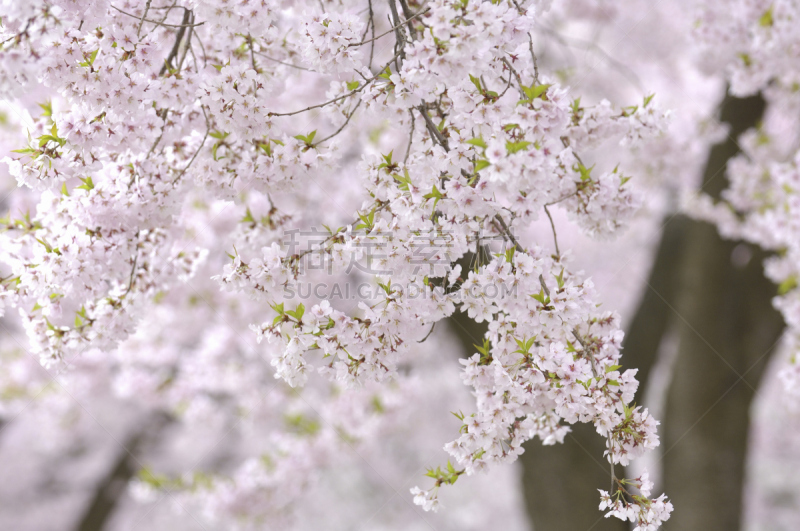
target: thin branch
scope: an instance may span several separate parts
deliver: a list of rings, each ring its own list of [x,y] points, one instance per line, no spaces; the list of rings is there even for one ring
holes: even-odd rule
[[[529,31],[528,35],[529,39],[529,49],[532,59],[534,71],[534,84],[539,86],[539,74],[537,58],[533,48],[532,37]]]
[[[398,56],[397,53],[387,64],[384,68],[370,78],[366,79],[364,84],[363,84],[348,93],[323,103],[318,104],[299,110],[286,113],[280,113],[268,112],[268,116],[292,116],[318,108],[320,108],[352,96],[362,91],[373,81],[379,77]]]
[[[523,86],[521,78],[516,70],[506,58],[502,58],[502,61],[513,74],[517,81],[519,88],[520,95],[524,98],[526,97],[522,88]],[[510,84],[510,77],[509,79],[509,86]],[[533,83],[538,84],[536,81]]]
[[[185,8],[181,27],[180,26],[173,46],[164,62],[164,64],[159,72],[159,76],[163,76],[171,66],[179,51],[181,43],[188,27],[191,27],[189,23],[191,19],[192,11]]]
[[[373,23],[372,1],[369,0],[367,10],[369,11],[369,15],[368,22],[361,37],[361,39],[363,42]],[[360,15],[366,10],[362,10],[356,14]],[[374,32],[373,35],[374,37]]]
[[[396,61],[395,65],[398,71],[399,71],[405,56],[404,45],[405,47],[405,35],[401,29],[402,27],[396,5],[395,0],[388,0],[392,16],[392,22],[394,26],[393,30],[396,35],[395,50],[396,51],[395,60],[399,59],[399,65]]]
[[[341,133],[348,124],[362,102],[363,101],[359,100],[356,105],[347,117],[346,121],[342,125],[337,131],[314,144],[315,147],[336,136]]]
[[[287,257],[289,259],[298,262],[307,255],[311,253],[323,250],[322,246],[333,240],[341,234],[347,228],[342,228],[342,229],[332,233],[318,244],[320,247],[315,248],[312,246],[301,252]],[[377,201],[377,205],[372,210],[373,214],[379,212],[390,206],[390,203]],[[357,219],[348,225],[355,226],[361,219]]]
[[[141,32],[142,27],[146,18],[147,14],[149,11],[151,3],[151,0],[147,0],[137,31],[137,37],[139,37]]]
[[[189,24],[175,25],[144,18],[144,21],[160,26],[168,27],[173,28],[182,28],[189,27]],[[123,14],[129,16],[133,18],[140,19],[137,16],[127,12],[120,9],[115,6],[111,5],[110,7]],[[206,22],[202,22],[195,24],[191,24],[191,26],[195,27],[203,25]]]
[[[524,248],[520,245],[503,219],[498,213],[494,218],[499,224],[502,229],[500,232],[506,236],[511,242],[515,247],[518,250],[522,252],[526,252]]]
[[[257,74],[260,73],[255,58],[254,45],[252,36],[248,33],[246,37],[248,45],[250,49],[251,62],[253,69]],[[256,79],[253,80],[254,96],[257,92],[258,88],[258,83]]]
[[[188,34],[186,36],[186,43],[183,47],[183,54],[179,60],[178,58],[178,67],[177,69],[179,73],[183,67],[183,63],[186,59],[186,56],[192,48],[192,38],[194,35],[194,28],[190,25]],[[190,24],[194,24],[194,12],[192,12],[192,16],[188,19]],[[195,67],[197,66],[195,61]]]
[[[316,71],[311,69],[282,61],[267,55],[261,52],[252,52],[268,60],[293,68],[310,72],[317,73]]]
[[[184,168],[180,172],[172,182],[177,182],[185,173],[193,163],[198,155],[202,149],[210,133],[211,128],[209,119],[204,106],[201,105],[201,109],[205,118],[206,126],[206,131],[202,140],[200,144],[192,157]]]
[[[569,137],[563,136],[559,138],[562,142],[562,144],[565,148],[570,147],[571,149],[571,145],[569,141]],[[579,163],[581,165],[585,167],[586,167],[579,155],[573,150],[572,151],[573,155]]]
[[[436,322],[433,322],[431,327],[429,331],[423,339],[418,341],[418,343],[422,343],[426,341],[430,336],[433,332],[435,327]]]
[[[30,18],[27,22],[22,31],[0,42],[0,45],[4,45],[6,42],[17,39],[20,41],[23,35],[28,35],[28,30],[34,19],[35,18]],[[79,30],[82,25],[83,21],[81,19],[81,26],[79,26]]]
[[[427,8],[417,13],[403,21],[399,23],[385,32],[379,35],[368,40],[349,44],[348,47],[359,46],[375,41],[389,34],[390,33],[395,32],[401,27],[415,18],[424,14],[428,12],[432,8]]]
[[[184,51],[181,57],[178,62],[177,71],[180,72],[182,68],[183,63],[188,53],[191,48],[191,41],[194,34],[193,26],[188,27],[188,34],[186,38],[186,43],[184,46]],[[190,23],[194,24],[195,16],[193,11],[190,18]]]
[[[135,251],[135,255],[130,275],[129,282],[128,286],[125,292],[122,296],[123,297],[130,293],[135,281],[135,273],[138,261],[138,248]],[[137,238],[139,233],[137,231]],[[138,247],[138,243],[137,246]]]
[[[368,4],[369,6],[369,21],[371,30],[372,42],[370,46],[370,55],[368,64],[368,68],[371,69],[373,61],[375,48],[375,27],[374,14],[373,9],[372,0],[369,0]]]
[[[498,96],[498,99],[502,98],[506,93],[512,84],[512,78],[513,77],[509,76],[507,84],[505,88],[502,93]],[[524,94],[522,91],[521,94],[524,100]],[[502,80],[502,77],[499,78]]]
[[[427,129],[435,141],[440,145],[448,152],[450,151],[449,144],[447,140],[438,129],[435,124],[434,124],[425,107],[425,101],[423,104],[417,107],[422,116],[425,121]]]
[[[560,253],[558,243],[556,230],[554,222],[552,217],[546,204],[543,207],[548,218],[552,229],[555,247],[556,255],[559,260],[561,256]]]
[[[418,15],[423,13],[418,13],[417,15],[413,15],[409,6],[407,0],[399,0],[400,3],[403,10],[404,16],[406,16],[406,24],[409,30],[412,40],[415,40],[417,37],[416,31],[410,21]]]
[[[608,437],[609,445],[609,461],[610,467],[611,487],[609,491],[609,494],[614,491],[614,484],[617,479],[615,475],[614,465],[613,460],[613,439],[610,437]]]
[[[406,163],[409,157],[413,141],[414,132],[415,126],[415,116],[412,109],[408,109],[411,117],[411,124],[409,136],[409,140],[407,148],[406,153],[403,160],[404,164]]]
[[[208,62],[208,57],[204,46],[202,40],[199,35],[195,35],[195,39],[198,43],[200,46],[204,61],[204,67],[207,66]],[[199,70],[199,65],[198,68]]]
[[[569,198],[578,194],[580,192],[577,190],[573,192],[556,200],[550,202],[545,204],[545,206],[551,206],[559,203]]]

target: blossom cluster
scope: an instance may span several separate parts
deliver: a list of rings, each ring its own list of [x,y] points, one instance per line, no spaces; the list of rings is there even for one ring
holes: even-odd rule
[[[653,484],[649,479],[649,474],[645,471],[640,477],[633,480],[624,480],[620,482],[617,491],[611,495],[606,491],[600,490],[601,497],[600,510],[609,510],[605,517],[614,516],[635,523],[634,531],[654,531],[659,528],[662,523],[667,520],[673,509],[672,505],[663,494],[656,499],[648,500]],[[625,487],[625,485],[636,487],[640,494],[630,494]],[[634,501],[629,502],[626,498],[625,493]]]
[[[256,424],[273,427],[262,440],[265,449],[223,478],[189,470],[178,479],[143,470],[137,490],[168,489],[206,506],[211,517],[236,522],[279,519],[320,468],[332,463],[343,444],[368,444],[403,406],[414,344],[427,339],[436,323],[460,311],[490,327],[475,353],[462,361],[462,380],[475,391],[475,412],[461,415],[461,433],[444,447],[456,463],[429,473],[436,485],[412,490],[416,502],[435,510],[440,485],[516,459],[526,441],[538,436],[546,445],[560,442],[574,422],[591,422],[607,443],[607,460],[624,465],[657,445],[656,422],[646,409],[630,405],[637,387],[635,369],[621,370],[619,317],[597,309],[592,282],[573,270],[555,241],[554,253],[518,236],[532,222],[560,208],[590,237],[610,238],[627,225],[643,198],[624,168],[590,161],[589,149],[641,145],[664,129],[669,117],[651,96],[626,107],[582,104],[552,73],[540,72],[532,42],[537,18],[550,2],[486,1],[342,2],[323,12],[313,0],[271,9],[266,2],[189,1],[165,7],[133,2],[42,1],[3,6],[0,63],[20,66],[0,73],[2,96],[41,106],[26,143],[3,160],[21,188],[7,217],[0,220],[0,311],[15,307],[34,353],[50,366],[78,364],[91,353],[90,374],[119,393],[191,421],[246,414]],[[329,300],[285,301],[284,292],[319,279],[353,280],[353,259],[368,261],[374,293],[354,306]],[[616,515],[650,527],[668,516],[667,501],[642,493],[637,510],[615,510]],[[302,252],[288,247],[284,238],[290,228],[325,225],[327,236]],[[328,397],[321,417],[338,418],[336,425],[316,423],[303,396]],[[313,257],[328,267],[309,267]],[[426,296],[411,297],[409,285]]]

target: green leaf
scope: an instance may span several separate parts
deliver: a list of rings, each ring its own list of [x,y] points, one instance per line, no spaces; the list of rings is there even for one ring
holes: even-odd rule
[[[563,288],[565,283],[563,279],[564,275],[564,270],[563,267],[559,275],[554,275],[557,281],[559,289]]]
[[[246,208],[246,213],[240,221],[242,223],[256,223],[255,219],[254,219],[250,210],[249,208],[250,207]]]
[[[230,62],[229,60],[227,64],[212,64],[212,65],[217,71],[221,71],[221,69],[230,64]]]
[[[481,93],[483,93],[483,89],[481,85],[480,79],[470,74],[469,77],[471,82],[476,86],[477,90]]]
[[[525,343],[524,339],[522,340],[516,338],[512,336],[512,337],[516,343],[517,343],[520,348],[520,349],[524,349]]]
[[[793,275],[781,282],[778,288],[778,295],[784,295],[798,286],[798,278]]]
[[[580,162],[573,166],[573,170],[579,172],[581,177],[581,181],[587,181],[591,179],[591,172],[595,166],[589,167],[591,168],[587,168]]]
[[[477,349],[478,353],[482,354],[484,357],[489,356],[490,342],[486,339],[484,339],[483,344],[483,346],[479,346],[475,344],[472,345]]]
[[[387,66],[383,72],[377,77],[389,81],[391,81],[390,77],[391,75],[391,71],[390,66],[387,65]]]
[[[38,104],[39,107],[43,109],[43,116],[46,117],[51,117],[53,113],[52,104],[53,103],[49,100],[48,100],[43,103]]]
[[[553,85],[551,84],[542,84],[540,85],[525,87],[523,85],[523,91],[530,101],[540,97],[545,94],[548,89]]]
[[[346,82],[347,90],[353,92],[351,91],[357,90],[360,85],[361,84],[357,81]]]
[[[372,397],[371,403],[375,412],[381,414],[385,412],[385,408],[379,396],[376,395]]]
[[[49,243],[48,244],[46,240],[36,238],[36,241],[43,245],[48,253],[53,252],[53,250]]]
[[[748,67],[752,65],[752,60],[750,56],[748,54],[744,53],[739,53],[738,56],[742,61],[746,67]]]
[[[79,66],[86,67],[91,67],[93,64],[99,51],[99,49],[92,52],[87,59],[87,61],[79,63]]]
[[[478,137],[467,140],[466,143],[472,145],[485,149],[489,146],[487,144],[482,137]]]
[[[384,161],[384,162],[379,165],[377,169],[381,169],[390,167],[394,166],[393,162],[392,161],[393,155],[393,151],[392,151],[387,155],[381,155]]]
[[[78,189],[83,189],[89,191],[93,189],[94,188],[94,184],[92,180],[91,176],[89,176],[85,178],[80,178],[80,179],[83,183],[82,185],[75,187]]]
[[[533,143],[526,141],[519,141],[517,142],[506,142],[506,149],[509,154],[513,154],[519,151],[523,150]]]
[[[774,22],[773,13],[773,6],[769,6],[771,7],[765,12],[762,15],[759,19],[759,25],[762,27],[769,27],[773,26]]]
[[[581,109],[580,105],[581,99],[580,97],[573,100],[573,101],[571,105],[572,112],[577,115],[580,111]]]
[[[426,199],[432,199],[433,197],[434,201],[433,208],[435,209],[436,206],[439,200],[443,198],[443,196],[436,186],[434,185],[432,190],[430,194],[426,194],[422,197]]]
[[[374,220],[375,210],[373,209],[370,213],[364,214],[358,213],[359,218],[361,219],[363,223],[359,224],[354,228],[357,230],[363,228],[367,230],[371,230],[374,224]]]
[[[300,414],[288,415],[288,414],[284,416],[284,420],[288,426],[292,428],[297,432],[306,435],[313,435],[320,429],[319,423]]]
[[[271,150],[271,146],[269,142],[263,143],[264,142],[260,142],[257,144],[260,149],[262,149],[267,156],[270,157],[272,156]]]
[[[404,177],[397,174],[392,174],[395,180],[401,184],[398,186],[401,190],[409,191],[409,188],[412,183],[407,169],[404,169]]]
[[[651,102],[655,95],[655,93],[654,93],[647,96],[644,99],[643,107],[647,107],[647,105]]]
[[[296,135],[293,137],[299,140],[300,140],[306,144],[311,145],[315,136],[317,131],[315,130],[306,135],[307,136],[301,135]]]
[[[478,172],[485,168],[490,166],[491,164],[488,160],[484,159],[481,159],[476,161],[475,166],[475,170]]]
[[[543,288],[542,288],[538,294],[531,294],[530,296],[539,302],[544,306],[548,306],[551,300],[549,296],[546,295]]]

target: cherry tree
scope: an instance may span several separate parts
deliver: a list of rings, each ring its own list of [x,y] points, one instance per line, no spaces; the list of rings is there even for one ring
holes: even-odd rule
[[[443,444],[442,461],[408,495],[426,510],[437,510],[447,486],[480,472],[513,463],[531,438],[548,445],[560,443],[575,423],[589,423],[604,441],[610,483],[598,485],[600,509],[641,529],[657,529],[673,509],[665,494],[653,498],[650,476],[620,477],[617,470],[658,446],[657,419],[635,401],[637,368],[624,366],[620,317],[600,306],[592,280],[573,267],[572,251],[558,244],[567,223],[594,239],[608,240],[628,226],[648,194],[687,195],[694,181],[674,185],[666,174],[678,167],[695,174],[721,129],[703,125],[712,91],[692,85],[703,72],[741,96],[761,92],[770,104],[764,127],[744,138],[745,154],[732,163],[725,207],[698,199],[686,209],[719,222],[722,231],[783,252],[766,267],[783,292],[779,304],[788,325],[786,349],[796,349],[797,331],[796,143],[781,132],[797,126],[781,107],[795,105],[793,2],[737,2],[736,10],[674,1],[663,9],[682,9],[701,20],[681,50],[702,43],[686,78],[676,82],[665,59],[656,91],[622,91],[611,81],[566,84],[556,65],[538,56],[558,24],[621,21],[632,11],[601,1],[479,1],[475,0],[295,2],[43,0],[24,2],[3,1],[0,91],[19,115],[21,135],[3,139],[9,173],[16,181],[0,236],[0,308],[27,336],[19,367],[32,355],[63,383],[52,404],[102,388],[189,423],[244,417],[258,435],[251,456],[225,477],[188,469],[178,477],[143,468],[133,489],[142,497],[164,490],[203,507],[208,517],[246,527],[281,521],[321,468],[335,465],[340,448],[377,446],[384,431],[408,416],[426,347],[440,322],[460,313],[489,328],[460,366],[462,381],[475,395],[471,409],[453,412],[460,425]],[[48,380],[18,369],[7,383],[23,398],[37,396]],[[703,104],[673,111],[688,86]],[[527,229],[537,221],[549,228],[547,239]],[[783,380],[796,389],[797,370],[788,367]],[[647,61],[631,52],[626,68],[634,69]]]

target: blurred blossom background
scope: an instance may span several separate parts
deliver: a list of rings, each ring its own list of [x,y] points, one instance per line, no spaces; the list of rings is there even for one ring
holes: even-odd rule
[[[195,470],[232,475],[251,457],[292,442],[271,439],[270,422],[285,407],[297,431],[326,433],[322,440],[298,452],[296,467],[313,467],[317,458],[334,463],[293,481],[291,465],[283,473],[286,484],[303,492],[299,500],[282,507],[281,528],[300,530],[624,530],[628,525],[599,513],[597,489],[608,487],[608,465],[602,458],[603,440],[588,426],[576,426],[563,445],[543,447],[538,440],[527,443],[520,461],[457,483],[442,494],[443,509],[433,514],[413,504],[409,489],[424,480],[425,470],[447,461],[443,446],[462,425],[452,413],[474,409],[474,398],[461,380],[459,359],[469,357],[486,329],[456,315],[435,328],[401,369],[408,377],[401,387],[372,401],[364,411],[329,402],[312,388],[300,400],[281,382],[252,396],[248,413],[225,407],[225,391],[248,377],[225,373],[223,359],[234,349],[256,349],[255,337],[240,338],[214,311],[198,311],[191,329],[182,315],[149,315],[139,334],[177,334],[196,357],[196,365],[185,368],[197,381],[217,390],[204,402],[174,400],[180,407],[167,413],[137,394],[146,373],[111,374],[102,352],[89,350],[72,363],[44,369],[27,350],[29,341],[10,313],[0,320],[0,529],[18,531],[211,531],[231,528],[208,517],[209,505],[169,488],[157,493],[143,484]],[[625,2],[626,10],[602,0],[558,1],[540,23],[534,43],[542,71],[556,72],[561,83],[578,93],[617,104],[655,93],[661,108],[674,109],[669,135],[648,144],[626,162],[646,200],[626,233],[611,241],[589,240],[559,209],[553,212],[561,249],[568,249],[573,268],[591,276],[603,307],[620,313],[627,338],[622,358],[627,368],[639,368],[641,387],[636,399],[660,420],[661,447],[633,466],[633,476],[647,467],[659,493],[665,490],[675,505],[674,519],[664,529],[684,530],[679,515],[707,511],[711,520],[730,500],[733,527],[748,531],[791,531],[800,529],[800,406],[788,398],[777,374],[792,354],[780,342],[783,321],[769,303],[777,288],[762,277],[764,252],[749,244],[721,239],[713,226],[683,215],[689,196],[727,165],[727,133],[753,128],[753,99],[731,97],[721,68],[687,36],[697,9],[692,1]],[[17,102],[0,104],[0,150],[4,155],[23,144],[42,93],[30,92]],[[379,445],[331,444],[351,416],[387,411],[389,421],[364,426]],[[22,212],[35,206],[34,194],[19,193],[5,163],[0,163],[0,212]],[[406,133],[377,125],[359,138],[371,151],[382,154],[405,142]],[[551,249],[553,233],[546,217],[526,228],[525,239]],[[210,267],[197,272],[198,305],[218,291]],[[113,356],[122,367],[129,356],[161,356],[161,351],[139,352],[136,335]],[[619,154],[598,152],[583,156],[612,167]],[[325,205],[326,196],[311,192],[309,202]],[[344,162],[355,166],[358,153],[347,153]],[[741,503],[724,496],[741,490]],[[202,483],[201,475],[186,480]]]

